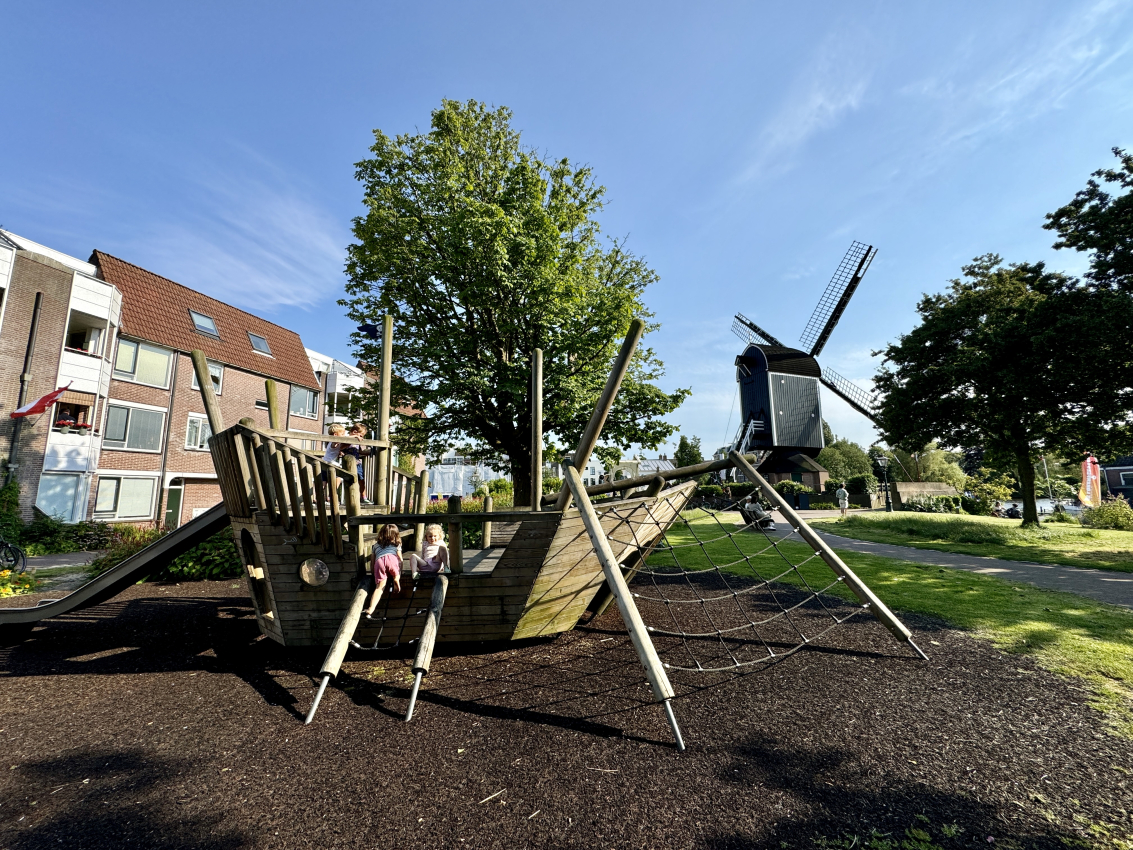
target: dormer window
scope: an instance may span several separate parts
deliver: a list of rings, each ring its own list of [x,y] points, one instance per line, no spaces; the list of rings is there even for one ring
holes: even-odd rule
[[[248,335],[252,346],[254,350],[263,354],[270,356],[272,355],[268,342],[265,337],[249,332]]]
[[[201,333],[212,337],[218,339],[220,338],[215,321],[210,317],[192,310],[188,310],[196,330]]]

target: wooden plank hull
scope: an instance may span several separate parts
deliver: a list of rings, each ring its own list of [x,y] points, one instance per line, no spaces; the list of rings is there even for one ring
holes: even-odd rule
[[[466,553],[467,572],[452,575],[437,637],[440,642],[501,640],[548,636],[573,628],[606,581],[577,510],[535,513],[517,523],[495,524],[494,549]],[[262,633],[287,646],[323,646],[331,644],[363,572],[364,560],[352,545],[345,544],[341,556],[272,523],[267,510],[231,518],[236,540],[248,569],[247,581]],[[618,560],[631,569],[639,551],[654,544],[679,514],[696,487],[692,480],[653,497],[601,503],[595,506]],[[404,574],[401,592],[382,600],[372,620],[362,620],[354,639],[362,645],[389,646],[414,640],[421,634],[435,579],[423,576],[416,582]],[[329,567],[330,579],[323,586],[311,587],[300,581],[299,566],[307,558],[319,558]]]

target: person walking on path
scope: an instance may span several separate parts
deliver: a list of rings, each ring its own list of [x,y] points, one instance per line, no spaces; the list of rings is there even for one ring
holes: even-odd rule
[[[848,506],[848,492],[846,489],[845,481],[839,485],[839,486],[835,493],[836,498],[840,512],[841,517],[844,518],[847,516]]]

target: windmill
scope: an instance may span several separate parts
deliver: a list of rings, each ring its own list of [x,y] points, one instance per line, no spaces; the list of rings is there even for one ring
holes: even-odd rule
[[[824,446],[819,382],[873,422],[877,422],[876,397],[827,367],[820,367],[817,360],[876,253],[872,246],[855,241],[844,256],[799,339],[806,351],[787,346],[742,314],[736,314],[731,328],[748,345],[736,361],[741,400],[741,422],[733,446],[742,452],[759,451],[784,456],[801,454],[814,458]]]

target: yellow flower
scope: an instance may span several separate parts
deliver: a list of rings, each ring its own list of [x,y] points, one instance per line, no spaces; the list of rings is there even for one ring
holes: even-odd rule
[[[4,570],[0,571],[0,577],[5,577],[9,575],[10,575],[11,571],[12,570]]]

